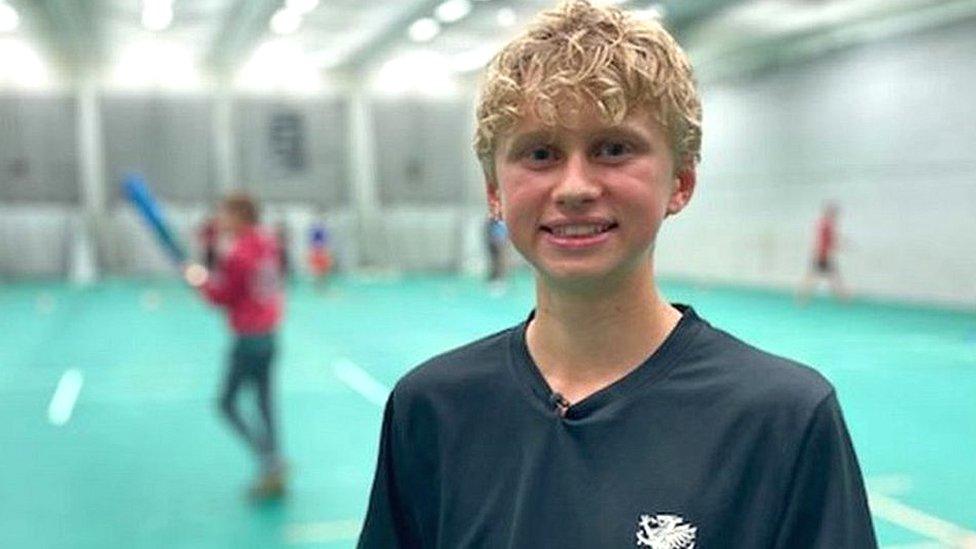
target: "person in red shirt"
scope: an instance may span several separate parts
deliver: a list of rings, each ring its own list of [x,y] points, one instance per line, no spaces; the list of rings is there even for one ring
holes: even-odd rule
[[[220,400],[220,408],[228,421],[260,460],[261,475],[249,492],[252,497],[260,499],[282,496],[285,489],[283,465],[279,450],[272,391],[273,365],[276,352],[276,332],[283,314],[283,293],[280,282],[280,267],[278,246],[273,236],[265,233],[258,228],[259,214],[255,202],[246,193],[233,193],[223,200],[218,211],[218,226],[234,240],[230,248],[213,272],[198,264],[186,265],[183,278],[209,302],[224,309],[235,336],[230,355],[226,380]],[[237,396],[244,385],[251,385],[256,389],[260,426],[247,425],[237,407]]]
[[[801,304],[808,301],[815,284],[822,278],[826,278],[835,297],[845,300],[849,297],[845,289],[837,267],[835,257],[838,241],[837,228],[838,206],[833,203],[827,203],[817,223],[814,256],[811,267],[802,281],[798,294],[798,300]]]

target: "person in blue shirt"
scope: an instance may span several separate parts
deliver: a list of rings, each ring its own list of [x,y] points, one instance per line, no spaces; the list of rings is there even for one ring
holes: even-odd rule
[[[330,236],[324,220],[324,215],[320,215],[312,224],[309,231],[308,265],[313,278],[313,283],[318,290],[324,290],[333,267],[333,259],[330,247]]]
[[[492,284],[501,284],[504,280],[507,266],[506,261],[507,228],[501,219],[493,216],[489,216],[485,228],[485,236],[489,260],[488,282]]]

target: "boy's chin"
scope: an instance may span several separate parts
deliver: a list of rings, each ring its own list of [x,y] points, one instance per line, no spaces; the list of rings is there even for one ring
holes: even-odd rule
[[[556,261],[552,262],[541,261],[535,264],[535,269],[538,277],[542,283],[554,289],[592,293],[605,292],[620,284],[625,284],[630,278],[647,276],[643,261],[630,262],[626,261],[592,261],[598,258],[587,258],[591,261]]]
[[[554,288],[595,291],[605,287],[615,278],[614,270],[604,265],[582,265],[578,264],[564,265],[551,265],[537,266],[536,270],[542,282],[547,285]]]

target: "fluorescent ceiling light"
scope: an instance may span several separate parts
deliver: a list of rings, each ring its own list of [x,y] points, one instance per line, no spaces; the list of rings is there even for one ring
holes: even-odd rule
[[[335,68],[337,66],[343,61],[341,57],[335,50],[321,50],[308,55],[314,64],[320,68],[327,69]]]
[[[270,28],[275,34],[284,35],[291,34],[297,31],[302,22],[302,18],[299,12],[286,8],[281,8],[272,17],[269,24]]]
[[[287,0],[286,5],[287,9],[302,15],[306,14],[316,9],[319,4],[319,0]]]
[[[455,54],[448,59],[448,65],[450,69],[457,73],[466,73],[484,69],[491,60],[502,48],[503,44],[499,43],[488,43],[470,50]]]
[[[666,8],[661,4],[652,4],[646,8],[640,9],[630,10],[630,13],[636,18],[640,20],[663,20],[666,16]]]
[[[431,40],[439,34],[440,30],[440,26],[438,22],[431,18],[424,18],[416,21],[409,27],[408,32],[410,39],[416,42],[426,42]]]
[[[446,0],[436,8],[435,12],[436,18],[445,23],[450,23],[455,22],[463,18],[469,14],[472,8],[471,4],[469,0]]]
[[[371,87],[374,93],[386,96],[394,96],[409,95],[436,98],[454,97],[459,91],[458,82],[447,66],[449,61],[441,54],[429,51],[408,51],[388,60],[371,79]]]
[[[146,29],[156,32],[163,31],[171,25],[174,16],[171,2],[167,0],[146,0],[143,5],[143,9],[141,18],[142,24]]]
[[[7,38],[0,38],[0,87],[11,85],[26,88],[39,89],[51,85],[50,75],[44,61],[34,48],[22,40],[12,37]]]
[[[319,68],[311,57],[305,54],[299,45],[287,39],[278,39],[261,44],[256,49],[237,75],[235,82],[238,89],[252,92],[313,94],[322,91],[324,85]]]
[[[0,33],[8,33],[16,31],[19,26],[20,20],[18,12],[11,6],[4,3],[0,3]]]
[[[132,43],[120,52],[110,76],[110,83],[114,88],[129,89],[149,89],[153,88],[173,90],[196,90],[201,88],[203,81],[198,60],[191,49],[180,43],[153,39],[140,42]]]
[[[509,7],[506,7],[499,9],[496,15],[496,20],[499,26],[505,28],[509,28],[515,25],[517,21],[517,17],[515,11]]]

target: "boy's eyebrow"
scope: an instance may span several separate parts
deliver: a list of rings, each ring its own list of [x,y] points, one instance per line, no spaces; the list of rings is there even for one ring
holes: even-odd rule
[[[546,129],[538,129],[540,130],[531,131],[527,133],[517,134],[513,137],[507,148],[509,154],[518,152],[528,145],[542,142],[545,143],[555,140],[555,134],[552,130]]]
[[[599,139],[614,138],[625,138],[631,140],[647,141],[649,137],[636,129],[627,126],[619,125],[600,129],[594,132],[592,136]]]
[[[520,134],[515,134],[504,151],[505,157],[520,154],[526,147],[542,143],[547,144],[553,143],[559,140],[558,132],[551,129],[543,128]],[[647,142],[649,137],[637,129],[624,125],[613,125],[615,126],[602,127],[594,130],[587,135],[588,140],[613,139],[624,139],[632,141]]]

